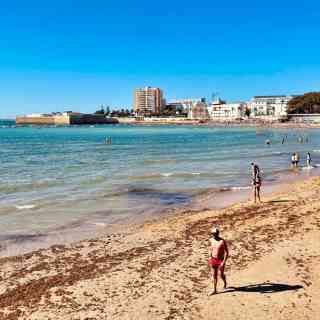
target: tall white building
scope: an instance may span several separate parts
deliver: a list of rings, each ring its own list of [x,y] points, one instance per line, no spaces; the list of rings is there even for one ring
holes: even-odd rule
[[[251,112],[251,116],[270,116],[279,117],[287,115],[288,102],[296,96],[290,94],[289,96],[283,95],[278,96],[255,96],[249,101],[248,106]]]

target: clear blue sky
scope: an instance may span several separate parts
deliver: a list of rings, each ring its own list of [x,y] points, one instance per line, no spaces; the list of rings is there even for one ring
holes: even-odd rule
[[[177,0],[147,1],[111,0],[71,1],[65,0],[46,1],[40,0],[18,1],[0,1],[0,118],[24,113],[70,109],[91,112],[100,104],[131,107],[133,88],[149,85],[163,88],[167,99],[210,96],[211,92],[219,92],[220,96],[229,100],[245,100],[254,95],[271,94],[290,94],[320,90],[320,1],[277,0],[261,1],[254,0],[226,1],[205,0],[201,1]]]

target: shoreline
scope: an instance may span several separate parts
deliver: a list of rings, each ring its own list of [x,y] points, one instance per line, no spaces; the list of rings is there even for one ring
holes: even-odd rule
[[[319,239],[320,221],[318,214],[320,207],[320,176],[289,184],[265,198],[261,206],[247,202],[237,203],[224,209],[193,212],[170,216],[160,220],[147,222],[124,232],[67,245],[57,245],[50,248],[15,257],[1,258],[0,309],[0,318],[21,319],[63,319],[80,318],[105,319],[106,314],[112,319],[211,319],[218,308],[220,316],[226,319],[263,319],[273,313],[277,319],[290,319],[304,315],[311,319],[320,311],[320,302],[313,299],[320,291],[319,272],[320,248],[316,244]],[[230,245],[231,255],[227,268],[227,275],[231,286],[237,286],[227,294],[218,295],[209,299],[206,294],[210,287],[210,281],[206,264],[209,231],[212,225],[218,225]],[[257,293],[261,299],[255,308]],[[258,286],[256,290],[250,291],[251,286]],[[263,297],[259,290],[263,290],[267,287]],[[272,288],[278,288],[278,293],[273,293]],[[308,261],[307,267],[299,262]],[[213,301],[219,301],[218,306]],[[228,308],[223,307],[227,302]],[[286,301],[294,303],[288,305]]]
[[[148,126],[153,125],[157,126],[174,125],[183,125],[211,127],[222,127],[226,128],[249,127],[256,128],[289,129],[320,129],[320,123],[295,122],[293,121],[281,122],[273,120],[273,121],[259,119],[245,120],[240,121],[236,120],[195,120],[187,119],[179,120],[175,119],[159,120],[149,120],[139,121],[137,120],[117,118],[119,121],[119,125],[137,125]]]
[[[320,123],[314,123],[302,122],[290,121],[282,122],[275,120],[252,119],[248,120],[242,120],[242,121],[230,119],[231,120],[207,120],[177,119],[171,119],[169,118],[165,120],[146,120],[142,121],[131,118],[127,119],[121,118],[116,118],[120,123],[112,124],[108,124],[108,126],[112,125],[153,126],[151,125],[160,126],[182,126],[184,125],[189,126],[212,127],[235,128],[247,127],[248,128],[260,128],[283,129],[320,129]],[[58,125],[48,125],[34,124],[32,125],[10,124],[8,125],[2,125],[0,128],[7,128],[42,127],[48,127],[52,128],[61,127],[94,127],[99,126],[99,124],[93,125],[70,125],[66,126],[57,124]]]
[[[249,201],[252,195],[252,189],[250,185],[244,187],[240,187],[209,189],[204,192],[190,196],[191,201],[189,203],[180,205],[176,204],[174,207],[164,208],[160,211],[153,212],[153,211],[142,214],[129,216],[125,218],[120,218],[110,223],[95,224],[94,221],[90,222],[90,216],[78,221],[39,233],[15,235],[15,237],[0,241],[0,258],[12,257],[30,253],[34,251],[44,250],[57,245],[73,245],[79,242],[111,235],[117,233],[121,233],[134,228],[138,228],[146,223],[156,223],[171,217],[180,216],[189,213],[197,213],[208,210],[222,210],[237,204]],[[320,175],[320,168],[313,168],[313,170],[288,171],[275,178],[271,177],[271,181],[266,180],[263,184],[262,193],[262,197],[269,196],[285,187],[290,183],[296,183]]]

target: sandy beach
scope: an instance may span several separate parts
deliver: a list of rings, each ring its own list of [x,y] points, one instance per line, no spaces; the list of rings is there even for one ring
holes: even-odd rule
[[[0,319],[182,319],[264,319],[268,317],[275,319],[317,319],[320,309],[319,295],[320,291],[319,267],[320,261],[320,220],[319,177],[289,185],[263,199],[263,203],[255,205],[249,202],[238,203],[223,210],[194,211],[139,225],[129,226],[119,233],[66,246],[61,245],[19,256],[0,259]],[[226,270],[228,289],[224,291],[219,283],[218,294],[208,297],[211,284],[207,262],[209,229],[215,224],[229,243],[230,255]]]
[[[266,128],[289,129],[320,129],[320,123],[316,122],[298,121],[284,121],[282,122],[276,119],[270,120],[255,118],[239,120],[233,119],[201,120],[181,118],[182,119],[176,118],[159,118],[149,119],[147,118],[142,121],[134,118],[122,118],[117,118],[120,124],[143,125],[147,126],[154,125],[189,125],[198,126],[221,127],[247,127]]]

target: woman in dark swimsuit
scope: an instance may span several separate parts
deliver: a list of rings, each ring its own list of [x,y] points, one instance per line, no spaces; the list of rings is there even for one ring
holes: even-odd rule
[[[260,195],[260,191],[262,182],[260,174],[260,169],[258,165],[253,163],[251,163],[252,169],[252,182],[254,197],[254,202],[256,203],[258,198],[259,203],[260,201],[261,203]]]

